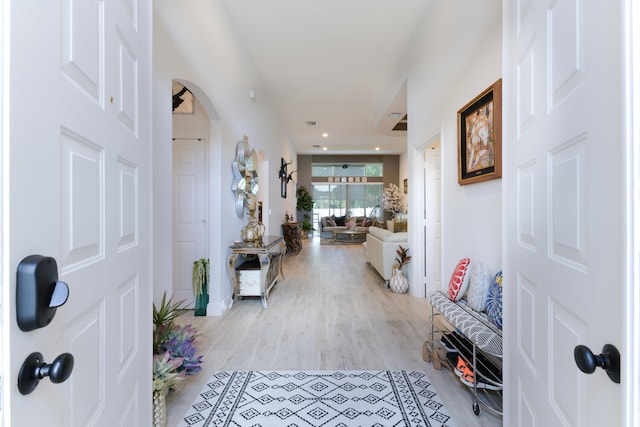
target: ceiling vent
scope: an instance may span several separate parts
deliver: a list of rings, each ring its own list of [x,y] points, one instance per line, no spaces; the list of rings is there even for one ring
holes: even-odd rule
[[[306,124],[309,126],[317,126],[317,121],[306,121]]]
[[[400,121],[398,121],[394,127],[391,129],[394,131],[407,131],[407,114],[405,114]]]

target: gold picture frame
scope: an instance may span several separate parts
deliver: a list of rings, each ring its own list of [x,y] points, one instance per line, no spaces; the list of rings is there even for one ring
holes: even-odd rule
[[[502,100],[502,81],[499,79],[458,111],[458,185],[464,185],[501,178]]]

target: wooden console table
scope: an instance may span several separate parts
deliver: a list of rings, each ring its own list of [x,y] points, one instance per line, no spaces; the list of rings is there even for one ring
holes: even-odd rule
[[[290,222],[282,224],[283,233],[287,248],[287,252],[292,252],[299,253],[302,248],[301,237],[302,228],[302,224],[298,222]]]
[[[262,246],[251,246],[241,243],[231,246],[231,253],[228,259],[228,273],[232,283],[234,293],[233,298],[234,303],[240,296],[261,296],[263,307],[267,309],[267,299],[270,291],[277,282],[279,274],[284,280],[282,265],[286,247],[282,236],[264,236]]]

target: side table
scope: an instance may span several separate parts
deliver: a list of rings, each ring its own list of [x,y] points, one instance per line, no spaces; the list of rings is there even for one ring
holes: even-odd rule
[[[287,248],[287,252],[292,252],[299,253],[302,248],[301,237],[301,230],[302,230],[300,222],[290,222],[282,224],[282,226],[284,239],[286,243]]]

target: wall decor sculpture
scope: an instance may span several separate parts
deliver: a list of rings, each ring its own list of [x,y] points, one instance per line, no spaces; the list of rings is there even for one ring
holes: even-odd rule
[[[258,192],[257,156],[254,150],[249,145],[248,138],[246,135],[242,141],[238,142],[236,150],[236,157],[232,164],[232,169],[234,177],[232,185],[232,190],[235,196],[235,208],[238,216],[242,218],[246,207],[252,215],[256,209],[256,196]]]
[[[281,164],[280,166],[279,177],[281,181],[281,197],[286,199],[287,195],[287,183],[293,180],[293,173],[297,172],[297,170],[291,171],[293,172],[288,173],[287,169],[289,164],[293,162],[288,162],[283,158],[281,158]]]

